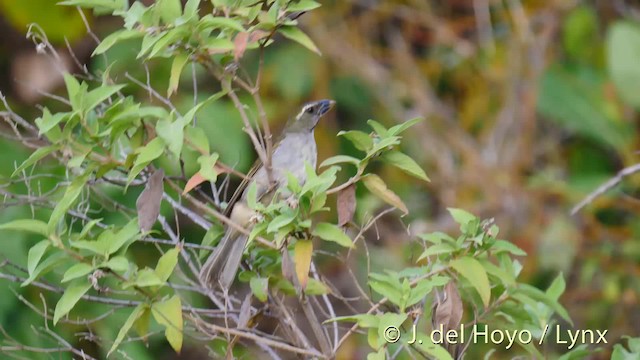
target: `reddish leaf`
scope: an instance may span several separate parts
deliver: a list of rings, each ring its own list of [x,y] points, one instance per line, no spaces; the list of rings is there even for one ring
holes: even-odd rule
[[[234,40],[234,57],[235,61],[238,61],[243,55],[246,49],[249,39],[249,33],[245,32],[241,32],[236,35],[236,36]]]
[[[197,186],[206,180],[199,172],[195,174],[187,181],[187,182],[183,191],[183,195],[189,192]]]
[[[353,184],[338,192],[337,199],[338,225],[340,226],[344,226],[349,223],[352,219],[356,209],[355,189],[355,185]]]
[[[203,175],[199,172],[195,174],[187,181],[182,193],[183,195],[189,192],[202,183],[207,180],[202,176]],[[227,172],[228,171],[221,167],[215,164],[214,169],[218,174],[222,174]]]
[[[268,36],[271,33],[264,31],[260,30],[256,30],[252,32],[251,33],[249,39],[249,43],[252,43],[259,40],[264,38]]]

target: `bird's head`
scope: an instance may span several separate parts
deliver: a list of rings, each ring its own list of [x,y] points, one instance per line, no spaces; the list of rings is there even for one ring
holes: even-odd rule
[[[286,131],[291,132],[297,132],[312,131],[318,123],[321,117],[329,111],[334,105],[336,101],[330,100],[318,100],[320,101],[311,102],[304,105],[298,114],[294,118],[290,120],[286,127]]]

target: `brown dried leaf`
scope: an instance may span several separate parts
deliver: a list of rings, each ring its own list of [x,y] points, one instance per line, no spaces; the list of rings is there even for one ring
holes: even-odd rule
[[[353,184],[338,192],[337,198],[338,226],[344,226],[349,223],[352,219],[354,215],[356,208],[355,185]]]
[[[252,294],[250,293],[249,292],[242,303],[239,314],[238,323],[238,328],[247,328],[251,317],[251,304]]]
[[[163,188],[164,170],[159,169],[150,176],[144,189],[138,198],[136,204],[139,226],[142,231],[146,232],[150,230],[156,221],[160,211],[161,202],[164,190]]]
[[[456,329],[460,326],[464,310],[460,295],[454,282],[450,281],[443,289],[442,291],[437,291],[436,294],[432,311],[432,323],[433,329],[439,329],[442,325],[442,333],[445,334],[450,330]],[[446,348],[454,358],[457,358],[459,348],[454,344],[449,344],[445,337]]]
[[[283,252],[281,266],[283,277],[289,281],[293,284],[294,284],[294,266],[293,261],[290,256],[288,251],[287,250],[286,246],[285,246],[282,252]]]

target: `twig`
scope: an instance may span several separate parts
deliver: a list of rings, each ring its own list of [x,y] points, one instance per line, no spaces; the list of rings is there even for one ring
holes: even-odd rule
[[[251,340],[257,343],[261,343],[270,347],[298,354],[320,358],[327,358],[322,354],[312,348],[299,348],[286,343],[277,341],[248,332],[236,329],[228,328],[209,323],[205,323],[199,322],[201,326],[205,327],[212,333],[223,333]],[[186,316],[196,323],[198,320],[188,315]]]
[[[625,168],[621,170],[613,177],[601,185],[595,190],[592,192],[585,198],[572,208],[571,215],[574,215],[584,207],[594,201],[596,198],[612,188],[622,181],[625,177],[629,176],[639,171],[640,171],[640,164],[636,164]]]

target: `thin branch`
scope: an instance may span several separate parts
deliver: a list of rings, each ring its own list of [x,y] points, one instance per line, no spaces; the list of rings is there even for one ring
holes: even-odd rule
[[[584,207],[592,202],[598,197],[617,185],[619,183],[626,177],[640,171],[640,164],[636,164],[625,168],[621,170],[613,177],[601,185],[595,190],[592,192],[585,198],[572,208],[571,215],[574,215],[578,212]]]

